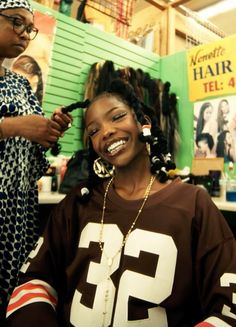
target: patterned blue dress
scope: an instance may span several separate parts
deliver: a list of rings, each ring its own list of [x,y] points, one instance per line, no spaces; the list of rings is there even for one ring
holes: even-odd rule
[[[33,246],[38,237],[38,194],[36,182],[44,173],[47,169],[48,165],[45,155],[45,150],[38,144],[32,142],[22,137],[11,137],[6,139],[0,140],[0,310],[5,306],[9,296],[16,284],[19,270]],[[37,114],[42,115],[42,109],[30,86],[29,82],[25,78],[6,69],[5,76],[0,76],[0,118],[5,117],[12,117],[23,115]]]

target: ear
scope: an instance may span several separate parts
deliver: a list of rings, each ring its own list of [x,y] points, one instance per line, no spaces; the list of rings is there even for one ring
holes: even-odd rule
[[[144,115],[144,116],[146,123],[147,126],[150,126],[151,129],[152,122],[149,116],[148,115]]]

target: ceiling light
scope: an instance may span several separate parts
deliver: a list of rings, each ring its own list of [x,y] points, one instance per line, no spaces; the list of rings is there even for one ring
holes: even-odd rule
[[[236,1],[234,0],[224,0],[214,5],[210,6],[205,9],[198,11],[198,13],[201,17],[205,19],[216,16],[218,15],[236,8]]]

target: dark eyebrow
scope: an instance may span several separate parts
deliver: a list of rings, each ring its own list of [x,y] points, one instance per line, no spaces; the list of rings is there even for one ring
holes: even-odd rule
[[[25,20],[25,17],[20,14],[17,13],[15,14],[10,15],[10,17],[17,18],[24,20]]]
[[[23,21],[25,23],[26,22],[26,18],[22,15],[18,13],[14,14],[10,17],[16,18]],[[34,22],[31,22],[27,25],[34,25]]]

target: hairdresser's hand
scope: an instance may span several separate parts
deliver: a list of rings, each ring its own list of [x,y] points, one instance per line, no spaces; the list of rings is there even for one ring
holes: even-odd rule
[[[5,138],[13,136],[20,136],[25,138],[33,142],[38,143],[47,148],[52,146],[58,140],[62,133],[61,130],[60,125],[57,123],[40,115],[29,115],[25,116],[21,116],[5,118],[2,122],[1,125],[3,136]]]
[[[55,122],[50,119],[37,115],[30,115],[28,116],[24,116],[24,122],[26,125],[23,132],[21,136],[22,136],[34,142],[36,142],[40,144],[45,147],[50,147],[56,142],[57,142],[61,134],[60,126]]]
[[[73,119],[71,115],[72,114],[66,113],[66,114],[62,112],[62,108],[57,108],[54,112],[51,118],[51,119],[59,125],[59,129],[62,131],[62,135],[60,136],[63,136],[63,132],[67,130],[67,129],[71,127]]]

